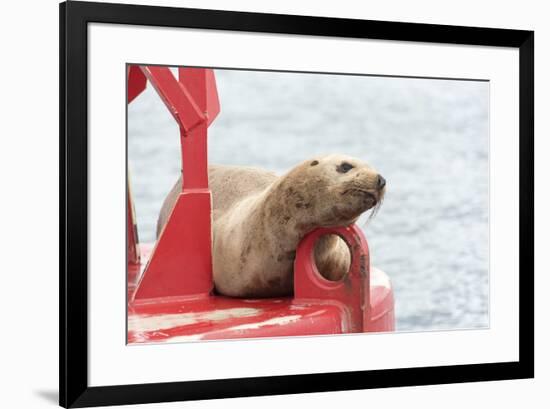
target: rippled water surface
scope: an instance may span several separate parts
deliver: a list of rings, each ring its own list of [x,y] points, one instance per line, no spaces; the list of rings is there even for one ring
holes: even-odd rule
[[[372,263],[388,273],[395,287],[397,330],[428,330],[488,327],[488,122],[489,84],[485,82],[258,72],[215,70],[222,110],[209,132],[209,163],[259,166],[282,173],[301,161],[323,153],[344,153],[366,160],[383,174],[388,183],[385,201],[377,216],[367,223],[364,216],[360,221],[370,245]],[[128,148],[130,172],[141,242],[154,240],[156,218],[163,200],[178,176],[180,165],[178,128],[155,92],[150,87],[128,107]]]

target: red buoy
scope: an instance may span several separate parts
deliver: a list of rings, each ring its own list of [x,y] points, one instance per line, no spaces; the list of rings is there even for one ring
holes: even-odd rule
[[[395,326],[393,293],[389,277],[380,270],[371,267],[367,242],[361,230],[356,226],[317,229],[306,236],[298,246],[294,268],[294,297],[263,299],[239,299],[215,295],[213,291],[211,243],[211,195],[208,185],[207,137],[208,127],[221,111],[213,71],[209,69],[179,68],[177,80],[168,67],[132,65],[128,71],[128,104],[145,89],[147,81],[151,84],[179,125],[181,146],[183,183],[181,192],[166,224],[155,245],[139,245],[131,193],[128,188],[128,343],[241,338],[393,331]],[[329,281],[320,275],[314,262],[314,244],[323,234],[337,234],[348,244],[351,256],[350,271],[340,281]]]

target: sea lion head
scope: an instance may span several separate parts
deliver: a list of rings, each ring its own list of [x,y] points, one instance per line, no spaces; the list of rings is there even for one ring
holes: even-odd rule
[[[371,208],[380,206],[386,190],[386,182],[382,175],[371,166],[357,158],[338,154],[319,156],[303,162],[291,171],[288,176],[292,182],[287,188],[288,205],[295,207],[297,212],[302,214],[300,218],[308,225],[308,230],[314,227],[328,227],[349,225],[356,221],[360,215]]]

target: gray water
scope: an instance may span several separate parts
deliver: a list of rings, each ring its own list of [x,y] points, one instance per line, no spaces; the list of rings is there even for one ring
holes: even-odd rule
[[[387,179],[387,191],[384,203],[377,215],[367,223],[366,216],[359,220],[369,243],[372,264],[385,271],[393,281],[396,303],[397,330],[407,331],[488,327],[488,244],[488,125],[489,83],[469,81],[215,70],[222,111],[209,130],[209,163],[258,166],[283,173],[301,161],[325,153],[342,153],[358,157],[373,165]],[[177,178],[180,170],[179,132],[176,124],[153,89],[149,88],[130,105],[128,113],[128,158],[141,242],[154,241],[155,224],[163,199]]]

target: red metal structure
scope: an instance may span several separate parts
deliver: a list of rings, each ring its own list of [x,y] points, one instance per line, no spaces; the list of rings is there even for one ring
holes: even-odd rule
[[[167,223],[154,246],[139,245],[130,188],[128,194],[128,343],[178,341],[185,340],[348,333],[353,332],[392,331],[394,327],[394,303],[391,285],[385,273],[370,266],[368,245],[363,233],[354,225],[342,228],[324,228],[313,231],[302,240],[297,249],[294,271],[294,297],[271,299],[238,299],[215,295],[213,291],[211,245],[211,194],[208,187],[207,156],[207,129],[220,111],[213,70],[194,68],[179,68],[177,80],[168,67],[132,65],[128,70],[128,104],[145,89],[147,82],[151,83],[179,125],[180,131],[183,182],[182,189]],[[314,244],[323,234],[337,234],[348,244],[352,258],[350,270],[341,281],[329,281],[322,277],[317,270],[314,259]]]

